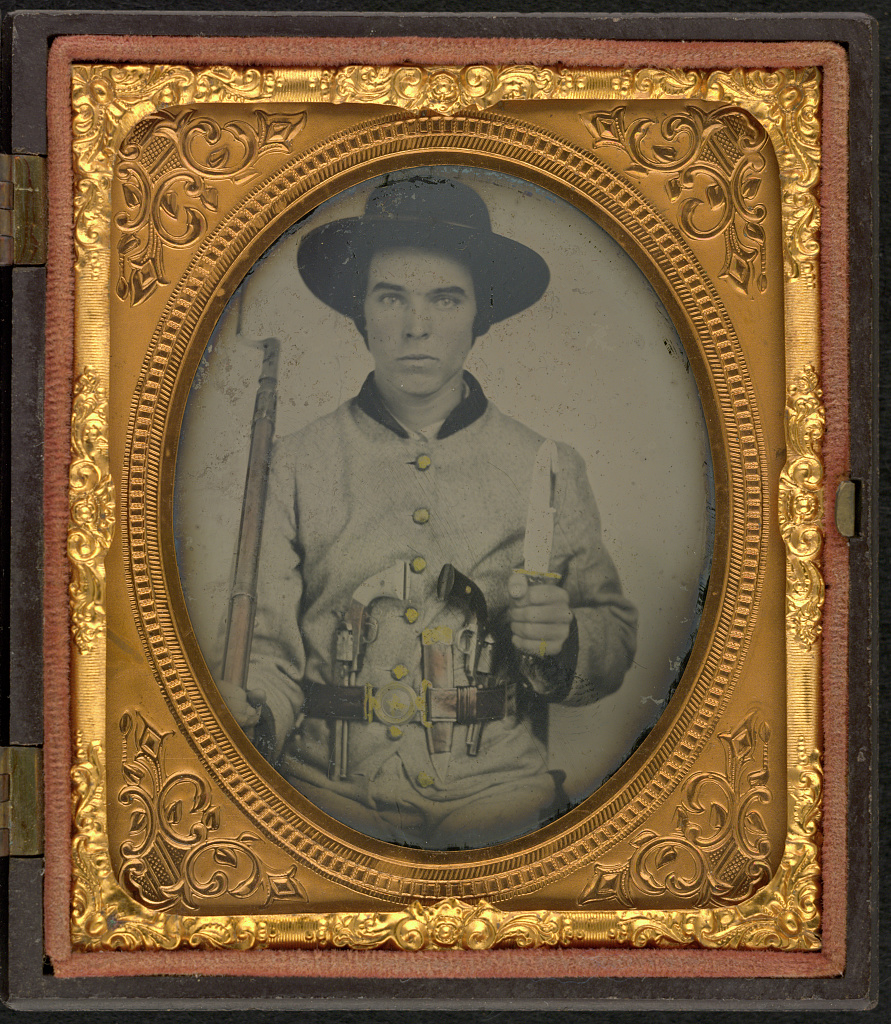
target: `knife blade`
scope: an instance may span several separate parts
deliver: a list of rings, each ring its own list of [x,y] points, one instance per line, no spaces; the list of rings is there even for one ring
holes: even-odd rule
[[[557,456],[556,446],[554,440],[546,440],[539,446],[532,472],[523,552],[525,573],[534,576],[548,575],[553,539],[555,509],[553,502]]]

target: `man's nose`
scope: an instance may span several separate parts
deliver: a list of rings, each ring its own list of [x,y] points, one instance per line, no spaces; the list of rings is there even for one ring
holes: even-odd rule
[[[428,312],[422,303],[412,302],[407,308],[405,322],[405,331],[406,337],[410,338],[423,337],[429,332],[429,316]]]

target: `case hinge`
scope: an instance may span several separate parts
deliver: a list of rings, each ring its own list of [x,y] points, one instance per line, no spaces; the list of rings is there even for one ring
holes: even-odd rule
[[[42,750],[38,747],[0,747],[0,857],[36,856],[43,853],[43,795]]]
[[[835,507],[836,526],[839,532],[848,539],[853,538],[859,534],[860,481],[847,479],[840,481],[837,489]]]
[[[27,265],[40,265],[46,262],[47,230],[46,158],[40,156],[0,154],[0,266]]]

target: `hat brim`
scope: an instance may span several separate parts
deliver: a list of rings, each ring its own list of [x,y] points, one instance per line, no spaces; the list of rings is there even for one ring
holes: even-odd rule
[[[541,298],[549,284],[550,272],[546,262],[538,253],[521,243],[497,234],[439,221],[358,217],[339,220],[313,229],[301,242],[298,251],[298,269],[309,289],[323,302],[344,315],[354,317],[360,313],[364,302],[369,261],[374,252],[388,248],[418,248],[446,254],[467,265],[473,275],[478,305],[488,307],[477,311],[491,324],[505,319],[531,306]]]

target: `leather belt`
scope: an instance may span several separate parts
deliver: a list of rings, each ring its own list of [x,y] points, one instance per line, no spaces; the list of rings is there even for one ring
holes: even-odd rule
[[[404,681],[389,682],[380,687],[327,685],[314,687],[308,691],[303,709],[305,716],[362,721],[378,721],[390,725],[401,725],[416,720],[425,725],[438,721],[466,724],[499,720],[504,717],[506,705],[506,686],[498,685],[482,688],[473,686],[453,687],[433,687],[425,679],[419,693]]]

